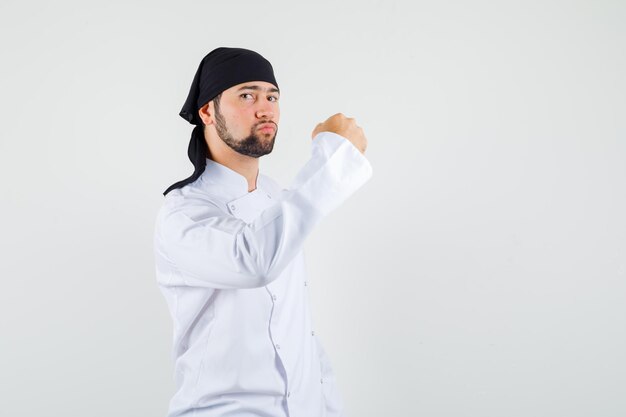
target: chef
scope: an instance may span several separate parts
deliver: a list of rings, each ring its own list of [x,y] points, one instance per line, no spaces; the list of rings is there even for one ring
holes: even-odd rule
[[[194,126],[187,151],[195,170],[190,177],[172,185],[164,192],[165,200],[156,217],[154,240],[157,283],[167,302],[173,322],[173,354],[176,391],[170,402],[168,416],[220,417],[231,416],[305,417],[346,416],[329,359],[315,333],[312,321],[303,248],[306,239],[316,225],[368,181],[372,175],[372,167],[364,155],[367,143],[363,131],[354,120],[338,113],[316,126],[312,133],[311,156],[298,172],[287,189],[259,171],[259,158],[272,152],[280,120],[280,92],[270,61],[249,49],[220,47],[212,51],[201,60],[180,115]]]

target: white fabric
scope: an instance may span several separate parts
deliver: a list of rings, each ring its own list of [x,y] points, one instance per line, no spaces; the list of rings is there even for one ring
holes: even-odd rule
[[[355,146],[342,136],[329,132],[321,132],[312,140],[312,156],[298,173],[289,189],[281,189],[270,177],[258,173],[256,190],[249,192],[247,180],[240,174],[208,158],[204,173],[195,182],[169,192],[156,218],[154,241],[157,282],[167,302],[173,321],[173,357],[175,365],[174,377],[177,390],[170,402],[168,417],[181,416],[209,417],[246,416],[336,417],[345,415],[330,362],[314,332],[308,296],[303,244],[315,225],[326,215],[342,203],[373,176],[371,165]]]

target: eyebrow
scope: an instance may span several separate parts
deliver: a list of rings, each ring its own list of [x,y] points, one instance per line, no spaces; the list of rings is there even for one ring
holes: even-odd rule
[[[280,93],[279,89],[275,88],[276,87],[267,88],[263,88],[259,86],[256,86],[253,85],[249,86],[244,86],[240,87],[237,91],[241,91],[245,89],[254,90],[260,90],[264,91],[275,92]]]

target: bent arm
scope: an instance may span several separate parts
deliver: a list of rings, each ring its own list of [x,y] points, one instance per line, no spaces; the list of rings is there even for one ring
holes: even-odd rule
[[[250,224],[225,213],[218,207],[207,204],[193,209],[173,207],[160,213],[157,222],[155,248],[158,256],[170,263],[178,273],[170,275],[164,285],[189,285],[228,289],[261,287],[275,280],[301,249],[307,237],[319,221],[342,203],[372,176],[372,166],[356,147],[342,136],[329,132],[321,132],[312,140],[312,156],[296,176],[289,189],[283,191],[276,203],[265,210]]]

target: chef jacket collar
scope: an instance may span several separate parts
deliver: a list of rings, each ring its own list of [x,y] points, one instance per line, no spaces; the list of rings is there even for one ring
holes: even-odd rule
[[[236,198],[248,194],[248,181],[244,176],[233,170],[209,158],[206,158],[206,167],[200,178],[204,185],[211,184],[218,184],[224,186],[224,192],[227,193],[229,198]],[[256,178],[257,190],[259,187],[259,172],[257,172],[257,180]]]

